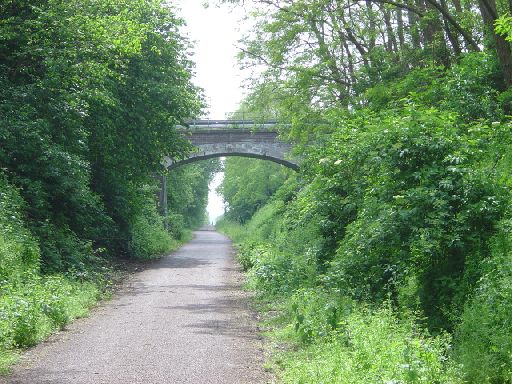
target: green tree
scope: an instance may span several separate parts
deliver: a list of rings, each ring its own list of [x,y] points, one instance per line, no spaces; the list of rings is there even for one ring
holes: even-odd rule
[[[187,229],[194,229],[206,223],[206,209],[208,202],[209,184],[215,174],[220,171],[221,165],[218,159],[207,160],[179,167],[170,171],[167,176],[168,184],[168,209],[170,216],[170,220],[169,224],[171,232],[178,238],[183,238]]]
[[[276,191],[293,172],[282,165],[275,164],[269,161],[235,157],[230,157],[226,159],[224,167],[224,179],[218,189],[227,204],[226,218],[242,223],[246,222],[260,208],[265,205]]]
[[[12,0],[0,4],[2,23],[0,27],[0,136],[2,143],[0,150],[0,164],[10,181],[19,187],[28,204],[29,226],[40,239],[44,270],[64,269],[86,255],[89,240],[97,246],[107,246],[114,252],[128,251],[133,223],[144,213],[147,203],[145,186],[154,183],[152,175],[161,171],[160,162],[164,155],[178,155],[189,147],[174,131],[175,124],[198,113],[201,107],[199,92],[190,82],[192,65],[187,56],[188,43],[178,32],[183,22],[175,16],[171,8],[156,0],[102,1],[68,1],[52,0],[35,2]]]

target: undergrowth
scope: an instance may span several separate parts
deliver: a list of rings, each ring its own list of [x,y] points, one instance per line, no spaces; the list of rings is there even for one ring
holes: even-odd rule
[[[321,288],[312,280],[314,264],[306,259],[298,265],[284,254],[275,250],[276,243],[264,247],[255,245],[254,233],[246,227],[223,221],[219,225],[219,229],[239,241],[239,261],[249,273],[249,286],[256,291],[259,310],[267,314],[264,325],[273,344],[278,346],[272,352],[272,359],[270,363],[283,383],[336,383],[351,384],[384,383],[388,384],[411,383],[465,383],[460,366],[451,361],[452,340],[448,332],[432,336],[423,324],[423,319],[416,313],[396,313],[389,301],[375,307],[358,303],[341,292],[335,292]],[[256,213],[255,222],[260,219]],[[258,222],[262,228],[264,223]]]
[[[285,237],[281,228],[287,219],[283,216],[281,203],[271,202],[245,225],[222,221],[217,225],[220,230],[233,238],[237,243],[239,261],[248,273],[248,286],[255,291],[258,310],[265,315],[263,326],[273,345],[272,359],[269,363],[283,383],[344,383],[348,384],[379,383],[393,384],[412,383],[459,383],[492,384],[512,382],[512,351],[510,319],[512,314],[511,285],[512,262],[511,227],[509,220],[504,220],[492,241],[492,254],[484,264],[485,271],[472,298],[468,301],[454,331],[429,330],[426,316],[412,304],[405,305],[408,287],[403,287],[398,299],[389,295],[387,300],[376,302],[362,301],[331,283],[329,274],[316,264],[315,258],[317,246],[303,228],[295,231],[289,227]]]
[[[53,332],[61,328],[74,319],[84,316],[97,300],[106,295],[114,280],[118,278],[117,274],[107,263],[93,254],[87,255],[89,264],[79,263],[66,272],[44,275],[40,272],[40,251],[38,243],[24,224],[23,210],[24,203],[18,191],[4,180],[0,174],[0,373],[6,373],[10,365],[15,362],[20,350],[34,345],[44,339]]]

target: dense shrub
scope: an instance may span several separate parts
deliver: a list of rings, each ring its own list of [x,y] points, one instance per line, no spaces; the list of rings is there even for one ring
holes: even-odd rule
[[[60,328],[73,319],[84,315],[87,311],[96,301],[100,292],[96,283],[79,283],[60,276],[42,278],[34,274],[25,276],[24,280],[20,282],[2,285],[0,303],[0,344],[3,350],[15,347],[27,347],[35,344],[47,336],[53,331]]]
[[[25,204],[18,191],[7,182],[4,175],[0,172],[0,282],[6,282],[19,279],[26,272],[30,273],[39,270],[39,249],[36,242],[31,234],[24,225],[24,210]]]
[[[281,314],[270,323],[276,335],[298,346],[299,352],[284,355],[281,366],[284,382],[395,383],[501,383],[511,379],[510,304],[510,225],[506,219],[510,197],[509,124],[479,121],[467,124],[454,113],[409,104],[405,109],[382,112],[331,113],[330,117],[337,128],[325,141],[310,149],[303,167],[303,178],[293,193],[278,193],[242,227],[229,222],[221,225],[239,244],[239,259],[248,272],[250,285],[269,306]]]
[[[446,335],[432,337],[425,331],[418,327],[414,318],[398,319],[389,306],[376,310],[371,310],[363,308],[355,309],[341,320],[339,331],[320,339],[300,352],[294,353],[280,361],[283,382],[288,383],[362,384],[373,383],[418,383],[430,384],[435,383],[452,384],[464,382],[458,367],[451,366],[447,361],[450,348],[450,338]]]
[[[177,244],[166,229],[164,227],[163,218],[157,211],[157,207],[155,203],[155,190],[151,186],[147,185],[140,191],[140,202],[134,214],[130,227],[131,239],[129,245],[130,253],[135,257],[141,259],[148,259],[162,256],[164,254],[171,251]]]
[[[484,262],[482,268],[485,272],[479,282],[475,293],[465,306],[460,323],[455,332],[455,357],[457,361],[463,364],[465,375],[470,382],[486,384],[507,383],[512,382],[512,234],[512,222],[508,220],[502,224],[500,233],[493,238],[493,248],[492,257]]]
[[[39,247],[34,237],[26,227],[25,204],[18,191],[6,181],[4,176],[0,174],[0,372],[5,371],[6,367],[14,361],[13,348],[27,347],[35,344],[76,317],[83,316],[96,301],[104,285],[104,271],[94,269],[99,265],[92,261],[88,264],[76,263],[66,278],[63,274],[42,277],[40,273],[40,254]],[[80,255],[81,260],[91,250],[78,248],[74,252],[85,252]],[[45,246],[52,246],[50,238]]]
[[[103,255],[128,255],[133,248],[132,230],[134,225],[145,229],[140,213],[150,204],[142,190],[146,184],[154,184],[153,175],[162,171],[161,159],[165,156],[181,157],[190,147],[176,132],[174,126],[183,119],[196,115],[202,107],[198,89],[190,82],[192,64],[187,57],[188,43],[179,30],[182,21],[162,1],[130,0],[125,2],[92,0],[68,1],[50,0],[34,4],[21,0],[14,0],[2,5],[0,9],[4,22],[0,27],[1,52],[0,65],[0,167],[27,203],[27,226],[39,242],[43,273],[55,273],[64,271],[80,263],[88,263],[90,254],[100,248],[109,249]],[[155,245],[142,245],[140,236],[138,245],[151,250]]]
[[[506,125],[498,126],[478,123],[468,126],[457,121],[454,114],[411,106],[405,110],[355,116],[351,119],[340,118],[338,131],[331,136],[330,142],[315,151],[308,164],[311,187],[306,198],[306,208],[300,221],[317,216],[323,238],[332,240],[330,249],[322,250],[327,259],[330,281],[340,289],[348,290],[357,298],[371,301],[384,300],[390,293],[394,299],[401,287],[413,280],[417,282],[416,296],[420,297],[422,310],[427,314],[431,326],[449,328],[455,323],[466,298],[480,277],[481,270],[476,266],[490,254],[489,240],[495,231],[495,224],[503,217],[508,191],[496,181],[496,175],[486,167],[487,154],[493,154],[493,142],[501,137],[500,129],[508,129]]]

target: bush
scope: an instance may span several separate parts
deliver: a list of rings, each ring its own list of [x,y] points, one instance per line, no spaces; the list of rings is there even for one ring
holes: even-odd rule
[[[450,346],[450,338],[446,335],[432,337],[425,331],[418,327],[415,317],[399,319],[387,305],[376,310],[361,307],[340,320],[339,330],[327,337],[319,339],[308,347],[283,359],[279,364],[282,370],[281,375],[283,382],[288,383],[362,384],[375,383],[397,384],[401,383],[448,384],[463,383],[459,369],[447,363]]]
[[[134,257],[141,259],[149,259],[159,257],[175,248],[177,244],[163,227],[161,222],[161,218],[155,215],[155,216],[149,218],[145,216],[140,216],[135,219],[132,225],[132,238],[130,244],[130,249]]]
[[[481,279],[473,298],[466,305],[462,316],[462,320],[455,333],[455,358],[463,365],[467,380],[472,383],[487,384],[508,383],[512,382],[512,221],[505,221],[500,232],[493,240],[493,256],[485,262],[483,268],[488,270]]]
[[[321,288],[315,287],[316,288],[303,289],[297,290],[288,302],[287,307],[288,316],[293,324],[294,334],[302,343],[309,343],[330,335],[339,328],[340,324],[352,311],[355,304],[350,298],[334,294]]]
[[[185,218],[180,214],[174,213],[170,213],[168,217],[169,231],[172,237],[177,240],[181,240],[185,239],[190,231],[185,222]]]
[[[292,254],[283,252],[279,252],[270,246],[259,245],[252,248],[250,256],[253,267],[249,270],[250,281],[253,286],[258,290],[267,294],[274,295],[280,293],[291,293],[300,288],[310,286],[312,281],[316,276],[316,260],[309,258],[305,255],[302,257],[296,257]]]
[[[2,173],[0,173],[0,281],[6,281],[15,280],[27,270],[39,270],[39,249],[36,242],[30,232],[26,229],[23,219],[23,212],[24,202],[17,190],[8,183]]]
[[[306,165],[310,181],[309,192],[303,204],[306,209],[294,215],[301,221],[317,220],[321,237],[328,241],[320,253],[332,284],[362,300],[381,302],[391,294],[395,301],[401,287],[416,279],[421,308],[427,316],[432,329],[450,329],[455,325],[466,298],[480,277],[479,262],[489,255],[489,239],[495,232],[495,224],[503,217],[509,192],[497,182],[491,163],[495,148],[494,142],[501,137],[500,130],[507,131],[507,125],[479,123],[468,125],[459,122],[455,114],[410,105],[400,111],[356,114],[349,119],[342,115],[332,122],[340,125],[324,146],[317,149]]]
[[[139,259],[149,259],[159,257],[175,248],[178,244],[171,236],[171,235],[164,227],[163,219],[158,212],[154,197],[155,191],[155,187],[150,185],[144,185],[142,188],[138,189],[133,197],[132,217],[129,229],[130,234],[129,251],[132,256]]]
[[[54,330],[62,327],[73,319],[84,315],[87,311],[97,300],[100,290],[97,284],[84,282],[80,283],[58,275],[43,278],[34,274],[26,274],[21,282],[9,284],[2,284],[1,288],[2,294],[0,301],[0,345],[6,350],[16,347],[29,347],[42,340]]]

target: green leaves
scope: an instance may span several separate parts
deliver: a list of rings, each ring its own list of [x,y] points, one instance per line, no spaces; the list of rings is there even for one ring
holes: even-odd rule
[[[509,14],[505,14],[496,19],[495,22],[495,29],[498,34],[505,36],[506,40],[510,42],[511,40],[512,42],[512,18]]]
[[[487,139],[489,126],[477,124],[470,128],[458,123],[454,114],[411,106],[401,111],[397,110],[370,115],[357,113],[354,117],[341,121],[337,131],[324,146],[315,149],[307,164],[307,175],[313,188],[302,198],[311,203],[309,208],[324,218],[319,225],[326,237],[331,237],[337,245],[337,251],[331,250],[333,281],[339,281],[343,288],[354,290],[356,296],[369,300],[396,290],[407,280],[410,272],[423,277],[425,286],[417,288],[424,299],[423,308],[433,319],[439,315],[434,307],[445,306],[446,310],[457,305],[451,301],[462,292],[461,279],[477,280],[476,270],[468,269],[465,273],[465,266],[473,256],[481,258],[489,252],[485,242],[493,232],[492,223],[502,218],[504,206],[500,196],[505,190],[494,184],[492,176],[473,166],[485,161],[481,154],[491,152],[493,146]],[[453,279],[453,284],[445,285],[446,279]],[[352,129],[354,121],[358,126],[357,130]]]
[[[232,157],[227,159],[225,165],[223,182],[219,188],[227,205],[227,210],[226,217],[239,223],[243,223],[250,219],[254,213],[266,203],[291,174],[293,172],[283,166],[267,161],[243,158]]]
[[[152,183],[152,175],[161,172],[161,159],[165,156],[177,157],[190,149],[174,130],[175,123],[196,115],[202,107],[198,89],[190,83],[192,65],[187,54],[189,43],[180,34],[179,29],[183,22],[175,16],[171,8],[156,0],[100,1],[96,0],[74,1],[53,0],[37,2],[14,0],[1,5],[0,43],[0,136],[2,143],[0,150],[0,167],[6,170],[9,180],[21,188],[21,192],[29,207],[31,229],[46,241],[41,249],[46,270],[66,268],[81,259],[76,253],[87,253],[89,240],[97,246],[126,251],[130,240],[129,225],[148,202],[142,191],[145,184]]]

